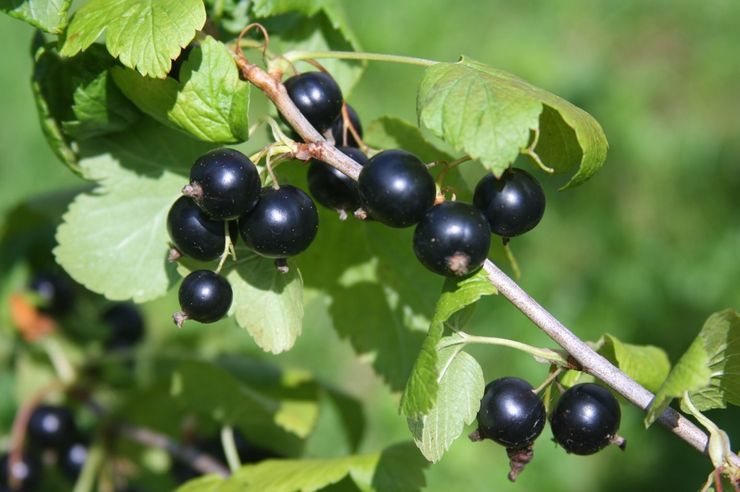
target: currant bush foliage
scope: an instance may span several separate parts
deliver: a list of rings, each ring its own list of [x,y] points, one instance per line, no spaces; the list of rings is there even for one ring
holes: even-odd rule
[[[35,64],[32,87],[44,135],[61,161],[93,184],[70,199],[56,233],[55,258],[77,282],[111,300],[149,301],[168,293],[184,274],[209,266],[186,258],[176,267],[167,261],[166,213],[188,180],[187,171],[198,156],[220,145],[249,144],[250,85],[241,79],[232,55],[237,32],[253,21],[262,23],[270,33],[270,52],[287,55],[271,59],[271,67],[289,71],[285,61],[303,52],[360,50],[359,44],[336,0],[150,0],[88,0],[70,15],[71,0],[0,0],[0,9],[40,29],[31,48]],[[480,299],[496,293],[483,269],[463,279],[440,280],[418,266],[411,250],[411,230],[392,230],[377,223],[340,222],[332,211],[320,210],[320,233],[308,251],[297,258],[287,274],[278,272],[271,261],[237,246],[235,261],[227,261],[223,273],[235,292],[230,314],[263,351],[277,354],[293,348],[303,328],[305,286],[326,305],[336,331],[361,355],[370,356],[373,367],[393,391],[401,392],[400,410],[423,457],[435,463],[474,420],[484,388],[483,369],[468,352],[462,330]],[[581,184],[597,172],[606,159],[607,141],[596,119],[576,106],[513,75],[463,56],[457,63],[433,63],[424,71],[417,98],[419,126],[388,115],[367,125],[365,139],[374,148],[403,148],[426,162],[450,162],[463,152],[473,161],[448,171],[445,183],[466,199],[482,173],[502,174],[520,155],[570,177],[563,189]],[[321,421],[321,405],[331,405],[339,415],[350,452],[354,452],[365,430],[360,407],[354,400],[305,374],[280,372],[257,363],[160,357],[155,360],[156,386],[130,398],[144,407],[119,410],[134,420],[148,409],[167,418],[186,408],[208,415],[220,424],[243,428],[258,443],[291,458],[298,456]],[[607,334],[597,344],[601,353],[638,382],[658,393],[645,422],[652,423],[673,398],[688,394],[699,411],[740,403],[740,389],[730,375],[738,373],[740,327],[737,312],[729,310],[714,314],[672,371],[666,354],[657,347],[627,344]],[[228,480],[208,475],[178,489],[190,492],[244,490],[315,490],[331,486],[368,490],[419,490],[426,464],[409,442],[376,453],[321,460],[272,460],[240,468]],[[366,63],[358,60],[320,59],[347,97],[362,75]],[[16,367],[24,389],[52,379],[31,360],[20,356]],[[304,186],[306,173],[296,166],[279,172],[295,185]],[[269,373],[274,384],[268,392],[254,378]],[[492,259],[506,261],[500,245],[491,248]],[[307,71],[310,66],[298,60],[296,68]],[[428,132],[444,143],[430,143]],[[246,37],[256,47],[262,38]],[[253,62],[260,52],[249,51]]]

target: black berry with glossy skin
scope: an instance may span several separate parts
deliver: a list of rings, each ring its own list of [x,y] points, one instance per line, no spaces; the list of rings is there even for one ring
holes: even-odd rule
[[[66,476],[72,481],[76,481],[82,471],[87,458],[89,449],[87,443],[81,441],[77,441],[73,443],[63,451],[59,458],[59,465],[62,472]]]
[[[300,189],[290,185],[283,185],[278,189],[267,187],[263,188],[259,203],[250,213],[242,217],[239,221],[239,227],[241,235],[246,245],[259,255],[270,258],[287,258],[298,254],[307,249],[316,236],[318,228],[318,215],[315,205],[309,196]]]
[[[39,405],[33,411],[30,417],[28,425],[28,435],[31,441],[40,448],[51,448],[60,450],[70,445],[75,436],[77,431],[73,416],[67,408],[61,406],[45,405]]]
[[[105,343],[107,348],[112,349],[121,349],[131,347],[135,345],[143,338],[145,326],[142,314],[136,306],[130,303],[117,303],[108,308],[101,316],[102,322],[108,327],[109,331]]]
[[[357,182],[335,168],[321,161],[312,158],[307,175],[309,190],[317,202],[330,209],[340,211],[351,212],[361,207],[361,203]],[[338,147],[338,149],[361,165],[365,164],[367,158],[359,149],[352,147]]]
[[[346,134],[345,131],[345,124],[341,111],[339,117],[334,122],[331,127],[331,130],[336,146],[344,146],[357,147],[360,146],[349,128],[346,128]],[[351,123],[360,138],[363,136],[363,132],[361,123],[358,113],[347,103],[347,112]]]
[[[181,308],[187,319],[198,321],[202,323],[211,323],[217,321],[226,315],[232,302],[233,294],[231,286],[226,279],[218,274],[208,270],[196,270],[183,279],[179,289],[179,300]],[[179,326],[183,321],[175,319]]]
[[[540,184],[535,178],[525,171],[517,168],[509,168],[498,179],[491,173],[480,180],[475,189],[473,202],[475,206],[481,210],[489,222],[492,233],[508,238],[520,235],[532,229],[540,222],[545,210],[545,194]]]
[[[200,261],[211,261],[217,259],[223,253],[225,234],[224,221],[212,219],[202,211],[200,207],[189,197],[182,196],[175,201],[168,214],[167,221],[168,231],[173,244],[181,253]],[[230,225],[230,233],[232,240],[236,239],[236,223]]]
[[[49,272],[39,272],[33,277],[29,283],[29,289],[37,294],[41,300],[40,311],[56,316],[65,314],[70,311],[74,304],[76,296],[74,285],[65,275],[59,273]]]
[[[416,227],[413,240],[414,252],[421,263],[432,272],[448,277],[464,276],[475,271],[481,267],[487,256],[491,239],[490,227],[480,211],[471,205],[458,202],[444,202],[429,209]]]
[[[261,184],[257,169],[250,159],[237,150],[223,148],[211,151],[198,158],[190,171],[190,184],[183,189],[184,194],[192,197],[204,212],[211,218],[222,220],[234,219],[247,212],[254,207],[259,199]]]
[[[436,192],[434,180],[426,167],[417,156],[402,150],[386,150],[375,155],[366,162],[359,176],[358,185],[364,206],[372,217],[387,225],[400,228],[410,226],[419,222],[427,211],[434,203]]]
[[[307,72],[290,77],[284,84],[290,98],[307,120],[321,133],[328,129],[340,114],[343,100],[341,89],[331,76],[323,72]]]
[[[5,492],[5,491],[30,492],[37,489],[38,484],[41,480],[42,469],[42,465],[39,459],[35,456],[29,453],[23,453],[19,462],[17,462],[13,468],[9,470],[9,454],[3,454],[0,458],[0,491]],[[10,476],[14,477],[18,484],[18,488],[14,489],[10,489]]]
[[[505,377],[491,382],[486,386],[485,391],[477,417],[479,435],[483,438],[488,438],[508,448],[519,449],[529,447],[543,430],[546,420],[546,413],[544,405],[540,398],[535,394],[531,385],[525,380],[515,377]]]
[[[561,395],[550,417],[551,429],[556,440],[567,452],[582,455],[589,455],[597,452],[609,444],[616,436],[620,423],[621,413],[618,401],[610,392],[601,386],[591,383],[584,383],[573,386]]]

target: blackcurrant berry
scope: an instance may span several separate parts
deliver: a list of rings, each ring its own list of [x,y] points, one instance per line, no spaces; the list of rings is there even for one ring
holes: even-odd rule
[[[42,448],[51,448],[60,450],[70,445],[76,434],[77,429],[71,412],[66,407],[47,405],[40,405],[35,408],[31,414],[28,425],[28,435],[33,443]]]
[[[167,221],[168,231],[173,244],[181,253],[200,261],[209,261],[217,259],[224,251],[225,228],[223,221],[212,219],[202,211],[195,202],[186,196],[182,196],[175,201],[168,214]],[[236,240],[236,222],[229,222],[229,228],[232,241]]]
[[[232,289],[227,280],[218,274],[208,270],[196,270],[185,277],[179,288],[179,303],[185,316],[178,319],[178,312],[174,317],[179,327],[185,319],[190,319],[204,323],[211,323],[217,321],[226,315],[231,305],[233,296]]]
[[[537,180],[526,171],[516,168],[508,168],[499,179],[490,174],[481,179],[475,189],[473,201],[474,205],[481,210],[487,219],[493,233],[506,238],[513,237],[524,233],[534,228],[540,221],[545,211],[545,197],[543,189]]]
[[[29,453],[23,453],[20,460],[11,468],[9,468],[10,460],[9,454],[3,454],[0,458],[0,491],[7,491],[30,492],[36,489],[41,479],[42,469],[42,463],[37,457]],[[11,477],[13,477],[18,485],[18,488],[14,489],[10,488],[11,482]]]
[[[530,446],[543,430],[546,420],[546,413],[544,405],[540,398],[535,394],[531,385],[525,380],[515,377],[505,377],[491,382],[486,386],[480,409],[477,416],[478,426],[478,432],[482,438],[489,438],[496,442],[509,448],[520,449]]]
[[[321,161],[311,158],[311,163],[307,174],[309,190],[318,203],[332,210],[351,212],[359,208],[361,204],[357,183],[339,170]],[[367,157],[358,149],[351,147],[338,147],[338,149],[361,165],[367,161]]]
[[[338,117],[331,126],[331,130],[336,146],[341,146],[358,147],[359,145],[353,134],[349,128],[345,128],[344,119],[341,111]],[[351,106],[347,104],[347,112],[351,123],[358,135],[358,136],[362,137],[363,133],[362,126],[358,114]]]
[[[416,227],[413,242],[414,252],[421,263],[433,272],[445,276],[464,276],[480,268],[487,257],[491,239],[490,227],[480,211],[471,205],[458,202],[444,202],[429,209]]]
[[[197,159],[190,172],[190,184],[182,191],[187,195],[193,198],[205,213],[212,218],[223,220],[234,219],[252,209],[258,201],[261,184],[257,169],[250,159],[238,151],[231,149],[218,149],[209,152]]]
[[[616,435],[620,423],[621,413],[618,401],[608,390],[596,384],[590,383],[582,383],[574,386],[564,392],[560,397],[551,415],[550,423],[553,434],[556,440],[567,452],[582,455],[589,455],[597,452],[609,444]]]
[[[142,338],[144,334],[144,320],[139,310],[135,305],[128,303],[118,303],[113,305],[104,312],[101,317],[102,321],[110,330],[106,338],[106,346],[110,349],[118,349],[131,347],[138,343]]]
[[[426,167],[417,156],[402,150],[386,150],[375,155],[365,163],[358,179],[358,185],[364,206],[372,217],[387,225],[394,227],[407,227],[419,222],[425,213],[434,203],[436,192],[434,180]]]
[[[290,77],[284,84],[290,98],[307,120],[321,133],[329,128],[341,112],[343,100],[341,89],[329,74],[322,72],[307,72]]]
[[[38,272],[31,280],[29,284],[29,289],[37,294],[41,300],[40,311],[56,316],[62,315],[70,311],[74,304],[76,296],[74,285],[71,280],[64,275],[59,273],[47,272]]]
[[[241,235],[247,246],[259,255],[270,258],[285,258],[296,255],[306,250],[315,237],[318,229],[318,215],[315,205],[309,196],[300,189],[290,185],[283,185],[276,189],[269,187],[263,188],[259,203],[250,213],[240,218],[239,227]]]
[[[62,472],[66,476],[72,481],[76,481],[83,469],[89,450],[87,443],[79,441],[77,441],[65,449],[61,455],[59,461],[59,465]]]

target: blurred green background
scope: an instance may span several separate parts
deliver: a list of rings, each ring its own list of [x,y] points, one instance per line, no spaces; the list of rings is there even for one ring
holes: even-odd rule
[[[512,72],[583,107],[601,121],[611,145],[607,165],[590,181],[573,191],[556,192],[562,181],[542,176],[549,200],[547,214],[538,228],[512,243],[524,273],[521,285],[582,338],[594,340],[606,331],[632,343],[651,343],[665,348],[674,363],[711,312],[740,305],[740,118],[740,3],[734,0],[686,1],[507,1],[377,0],[345,2],[351,23],[366,50],[411,55],[450,61],[463,54]],[[708,460],[658,426],[644,431],[639,410],[624,404],[622,433],[630,441],[626,454],[612,448],[592,457],[568,456],[550,442],[549,428],[537,443],[535,460],[513,486],[505,478],[508,463],[503,448],[488,443],[472,444],[461,437],[442,461],[427,470],[427,490],[559,490],[697,490],[711,468]],[[0,215],[25,197],[80,182],[53,157],[41,134],[29,86],[31,27],[0,15],[0,89]],[[303,335],[292,352],[268,359],[281,364],[310,369],[366,401],[369,427],[362,449],[371,450],[411,437],[402,418],[397,415],[397,401],[363,363],[356,361],[349,345],[333,335],[323,302],[308,292],[307,318]],[[388,113],[415,120],[415,90],[422,74],[419,68],[372,63],[349,99],[366,122]],[[501,297],[482,302],[470,331],[517,339],[541,346],[552,344]],[[546,367],[502,348],[474,349],[488,380],[515,373],[535,383],[545,377]],[[172,331],[168,315],[176,303],[170,297],[147,306],[154,339]],[[227,322],[211,329],[209,337],[229,337],[251,354],[257,350],[247,336]],[[740,411],[731,409],[709,413],[740,443]],[[325,456],[337,453],[328,436],[309,445],[310,454]]]

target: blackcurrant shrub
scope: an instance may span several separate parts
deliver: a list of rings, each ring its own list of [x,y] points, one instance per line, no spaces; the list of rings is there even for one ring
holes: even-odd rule
[[[486,386],[480,409],[477,416],[478,426],[478,432],[481,438],[488,438],[508,448],[520,449],[530,446],[543,430],[546,420],[546,414],[544,405],[540,398],[534,393],[533,388],[527,381],[516,377],[506,377],[492,381]]]
[[[182,191],[187,195],[193,198],[205,213],[212,218],[223,220],[234,219],[251,210],[256,204],[259,199],[261,184],[257,169],[250,159],[237,150],[223,148],[211,151],[198,158],[190,170],[190,184]]]
[[[83,469],[86,460],[87,460],[89,448],[87,443],[79,440],[77,440],[63,451],[59,458],[59,465],[63,474],[73,481],[76,481]]]
[[[343,98],[340,87],[329,74],[322,72],[306,72],[288,78],[284,84],[290,98],[307,120],[321,133],[328,129],[341,113]]]
[[[357,183],[339,170],[321,161],[312,158],[307,175],[309,190],[318,203],[332,210],[351,212],[359,208],[361,204]],[[367,161],[367,157],[358,149],[353,147],[338,147],[338,149],[361,165]]]
[[[416,227],[413,240],[414,251],[420,262],[432,272],[445,276],[463,276],[473,272],[481,267],[487,256],[491,239],[490,227],[480,211],[471,205],[458,202],[444,202],[429,209]]]
[[[223,221],[212,219],[202,211],[200,207],[189,197],[183,196],[175,201],[168,214],[167,221],[168,231],[173,244],[181,253],[200,261],[209,261],[217,259],[224,251],[225,228]],[[232,241],[236,239],[236,222],[230,222],[229,227]]]
[[[241,235],[246,245],[259,255],[270,258],[287,258],[298,254],[306,250],[316,236],[318,228],[318,215],[315,205],[309,196],[300,189],[290,185],[282,185],[277,189],[270,187],[263,188],[259,203],[250,213],[240,218],[239,227]]]
[[[113,305],[104,311],[101,317],[102,321],[110,330],[106,338],[106,347],[110,349],[120,349],[132,347],[138,343],[142,338],[144,334],[144,320],[141,313],[137,307],[130,303],[118,303]]]
[[[341,111],[338,117],[331,126],[332,135],[337,146],[359,147],[359,144],[350,129],[345,127],[344,119]],[[358,113],[347,103],[347,112],[351,123],[360,138],[363,134],[361,122]]]
[[[233,296],[232,288],[226,279],[220,275],[208,270],[198,270],[192,272],[184,278],[179,289],[179,302],[183,313],[175,313],[175,320],[179,327],[187,319],[198,321],[202,323],[211,323],[217,321],[226,315],[231,305]]]
[[[28,436],[33,443],[41,448],[52,448],[57,450],[61,450],[70,445],[75,436],[77,431],[73,416],[67,407],[48,405],[40,405],[35,408],[31,414],[28,425]]]
[[[609,444],[616,436],[620,423],[621,413],[618,401],[610,392],[601,386],[591,383],[582,383],[574,386],[565,391],[560,397],[550,417],[551,429],[556,440],[567,452],[582,455],[589,455],[597,452]]]
[[[76,296],[74,285],[71,280],[64,275],[59,273],[49,272],[40,272],[33,276],[29,284],[29,289],[35,293],[40,298],[41,302],[39,310],[54,316],[59,316],[65,314],[70,311],[74,304]]]
[[[30,492],[36,489],[41,480],[42,470],[42,464],[38,457],[29,453],[23,453],[20,460],[11,468],[9,468],[10,457],[9,454],[3,454],[0,458],[0,491],[5,492],[15,491],[16,492]],[[18,485],[17,489],[10,489],[12,476]]]
[[[540,222],[545,210],[545,196],[542,187],[534,177],[522,169],[514,168],[508,168],[499,179],[490,174],[481,179],[475,189],[473,202],[475,206],[481,210],[487,219],[493,233],[503,237],[508,238],[520,235],[532,229]]]
[[[375,155],[365,163],[358,179],[358,185],[364,206],[373,218],[387,225],[400,228],[410,226],[419,222],[427,211],[434,203],[436,195],[436,188],[434,180],[422,161],[414,154],[401,150],[386,150]]]

